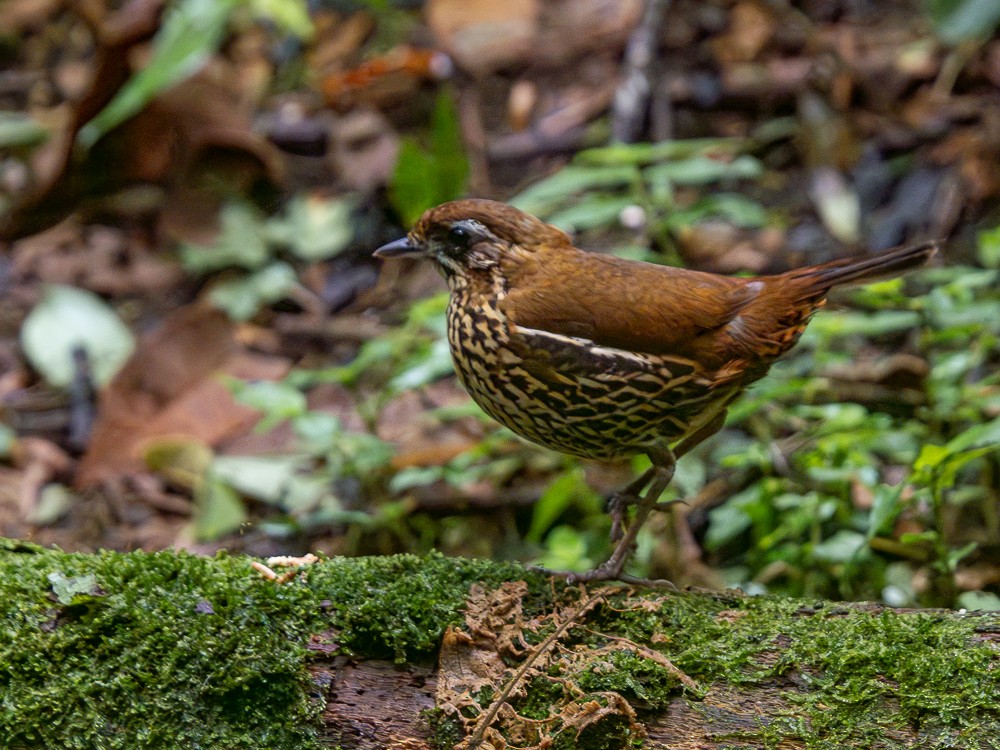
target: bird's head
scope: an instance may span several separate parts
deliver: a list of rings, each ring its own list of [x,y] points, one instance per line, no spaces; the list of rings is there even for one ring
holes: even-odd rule
[[[484,199],[466,199],[443,204],[425,212],[406,237],[383,246],[374,253],[380,258],[410,257],[426,258],[434,262],[449,281],[467,281],[473,278],[491,279],[536,254],[542,247],[569,244],[569,237],[561,230],[507,204]]]

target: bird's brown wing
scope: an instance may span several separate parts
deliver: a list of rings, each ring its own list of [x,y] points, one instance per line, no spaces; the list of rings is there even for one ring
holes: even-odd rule
[[[729,325],[758,293],[759,286],[738,279],[598,255],[569,248],[558,253],[547,253],[544,264],[523,263],[513,271],[508,294],[500,303],[501,311],[517,326],[590,340],[601,346],[651,354],[662,354],[695,359],[717,359],[714,342],[717,333]]]

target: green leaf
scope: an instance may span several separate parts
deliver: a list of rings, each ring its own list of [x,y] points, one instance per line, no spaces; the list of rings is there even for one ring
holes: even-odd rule
[[[204,481],[197,488],[194,495],[194,504],[192,525],[195,538],[201,541],[209,541],[238,530],[247,518],[246,510],[241,499],[235,490],[209,471]]]
[[[210,291],[209,298],[213,305],[226,313],[235,320],[244,321],[253,317],[262,306],[285,299],[298,283],[294,269],[286,263],[278,261],[242,278],[232,279],[218,283]]]
[[[617,223],[622,210],[636,203],[630,196],[618,197],[597,194],[583,197],[579,202],[564,209],[552,213],[548,218],[548,222],[567,231],[583,231]]]
[[[735,137],[731,138],[710,138],[673,140],[650,143],[622,144],[618,143],[603,147],[587,149],[579,153],[575,159],[579,164],[607,166],[640,165],[669,160],[689,159],[699,156],[704,157],[710,155],[736,155],[751,145],[751,141],[745,138]]]
[[[324,199],[316,196],[298,195],[289,202],[283,216],[270,219],[264,225],[265,234],[271,241],[289,248],[294,255],[308,262],[315,262],[332,257],[346,248],[355,235],[351,220],[351,206],[348,201]]]
[[[909,330],[921,324],[920,313],[903,310],[883,310],[872,314],[847,312],[821,313],[813,319],[807,331],[808,335],[814,339],[826,339],[856,335],[868,337],[875,337],[900,331]]]
[[[437,100],[432,118],[429,149],[422,148],[414,139],[403,139],[389,190],[390,200],[405,223],[412,224],[429,208],[458,197],[464,193],[469,166],[461,136],[458,118],[452,98],[443,90]]]
[[[347,474],[363,477],[388,465],[395,451],[392,446],[374,435],[361,432],[346,432],[338,443],[335,449],[328,454],[327,459],[335,476]]]
[[[857,532],[845,529],[841,529],[825,540],[816,545],[812,551],[814,559],[825,562],[834,563],[846,563],[855,558],[867,546],[867,541],[864,535]]]
[[[281,30],[304,40],[313,36],[314,28],[309,12],[307,0],[245,0],[249,6],[254,16],[265,19],[271,22]]]
[[[449,301],[449,295],[446,291],[414,302],[408,310],[406,318],[407,324],[420,326],[444,336],[447,330],[446,312]]]
[[[951,454],[980,448],[993,449],[1000,447],[1000,416],[988,422],[970,427],[948,442],[945,447]]]
[[[329,520],[335,520],[342,509],[340,502],[332,492],[330,478],[321,473],[299,474],[291,478],[280,501],[280,507],[296,518],[307,519],[319,511]]]
[[[305,450],[312,454],[325,453],[333,448],[337,439],[343,434],[343,428],[339,419],[334,415],[321,412],[311,411],[292,418],[292,426],[297,437]]]
[[[264,226],[260,213],[248,202],[235,201],[226,204],[220,212],[220,231],[214,245],[208,246],[186,243],[180,247],[181,261],[186,270],[199,274],[231,267],[238,267],[254,270],[264,266],[271,257],[271,252],[266,242]]]
[[[0,423],[0,459],[8,459],[17,439],[15,431],[8,425]]]
[[[914,471],[933,470],[942,464],[951,454],[946,447],[932,444],[925,444],[922,448],[920,453],[914,462],[913,467]]]
[[[95,576],[90,574],[68,577],[56,571],[47,575],[47,579],[52,586],[53,593],[60,604],[67,605],[72,604],[77,597],[86,596],[95,596],[99,591]]]
[[[875,487],[872,507],[870,512],[867,536],[869,540],[888,531],[890,526],[898,516],[902,509],[901,501],[903,485],[901,484],[895,487],[884,485],[879,485]]]
[[[986,267],[992,269],[996,269],[1000,268],[1000,226],[987,230],[979,231],[977,238],[977,252],[979,261]]]
[[[587,555],[587,539],[578,531],[568,526],[558,526],[551,531],[545,539],[546,551],[537,564],[550,569],[568,571],[581,571],[591,569],[594,565],[594,561]]]
[[[418,466],[416,467],[408,467],[394,474],[388,485],[389,491],[395,495],[416,487],[424,487],[442,480],[445,474],[445,466]]]
[[[442,91],[437,98],[432,118],[432,134],[431,149],[437,171],[436,177],[438,198],[436,202],[443,202],[457,198],[465,192],[469,169],[469,164],[465,151],[458,114],[453,99],[446,91]]]
[[[239,4],[239,0],[182,0],[168,5],[160,27],[153,41],[153,52],[145,66],[129,79],[110,102],[77,133],[76,142],[87,150],[104,135],[140,111],[162,91],[196,72],[219,47],[230,14]]]
[[[411,358],[406,368],[392,379],[389,384],[390,391],[401,392],[415,389],[452,374],[454,370],[448,340],[443,338],[436,340],[426,349],[422,355]]]
[[[763,167],[759,160],[749,155],[742,155],[731,161],[725,161],[703,156],[697,156],[687,159],[659,164],[646,168],[643,172],[644,178],[650,182],[668,181],[678,185],[704,185],[730,179],[752,179],[760,176],[763,172]]]
[[[945,563],[948,571],[953,572],[957,569],[959,563],[974,552],[979,547],[978,542],[974,541],[970,541],[961,547],[956,549],[949,550],[946,556]]]
[[[164,476],[172,485],[192,489],[196,488],[203,481],[214,457],[212,448],[200,441],[184,437],[167,437],[157,438],[144,444],[143,459],[149,469]]]
[[[923,546],[934,543],[940,538],[938,532],[934,530],[927,530],[920,532],[909,532],[901,534],[899,540],[903,545],[912,545]]]
[[[264,413],[264,418],[258,427],[261,431],[268,429],[281,420],[297,417],[305,413],[307,409],[306,397],[301,391],[285,383],[269,381],[248,382],[232,381],[230,386],[237,400]]]
[[[436,189],[433,178],[435,166],[433,158],[420,147],[414,138],[404,138],[401,142],[396,164],[389,188],[390,199],[405,225],[414,224],[426,209],[435,205]]]
[[[22,326],[20,339],[25,354],[35,369],[51,384],[58,387],[67,387],[74,377],[73,350],[79,346],[86,350],[95,381],[101,385],[108,383],[134,350],[135,344],[132,334],[109,306],[93,293],[71,287],[54,285],[46,287],[41,300],[28,315]]]
[[[554,480],[546,489],[535,504],[529,529],[524,538],[528,542],[536,544],[541,541],[545,533],[552,525],[573,503],[585,481],[583,477],[581,468],[576,467],[572,470],[565,472]]]
[[[51,134],[49,130],[40,124],[30,116],[20,112],[0,111],[0,150],[11,150],[36,146],[47,141]]]
[[[300,456],[218,456],[212,463],[211,471],[214,479],[223,482],[242,494],[272,505],[280,505],[283,498],[292,480],[305,460]]]
[[[990,592],[978,591],[967,591],[959,595],[957,601],[957,606],[968,611],[1000,611],[1000,596]]]
[[[993,0],[924,0],[925,9],[933,22],[939,37],[948,44],[956,45],[966,40],[988,37],[1000,22],[1000,4]]]
[[[37,502],[27,515],[26,519],[29,523],[44,526],[53,524],[63,518],[74,504],[75,496],[66,486],[54,483],[49,483],[41,491]]]
[[[511,203],[522,210],[536,215],[545,214],[559,203],[585,190],[596,189],[604,190],[625,185],[640,184],[641,174],[637,168],[631,166],[589,167],[570,165],[560,170],[550,177],[536,183],[512,199]]]
[[[746,507],[758,501],[760,494],[759,488],[755,486],[732,497],[724,504],[709,511],[709,526],[705,539],[706,548],[714,551],[732,541],[752,527],[753,520]]]
[[[700,199],[688,208],[671,212],[667,218],[667,226],[673,229],[686,227],[711,218],[720,218],[738,226],[754,228],[767,225],[767,214],[764,208],[758,203],[741,195],[729,193],[716,193]]]

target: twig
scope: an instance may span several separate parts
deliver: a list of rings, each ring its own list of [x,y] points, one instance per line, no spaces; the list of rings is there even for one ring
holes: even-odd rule
[[[648,109],[652,88],[651,79],[660,31],[670,0],[648,0],[644,17],[633,32],[626,47],[624,79],[614,95],[612,133],[614,140],[627,143],[635,141],[639,134]]]

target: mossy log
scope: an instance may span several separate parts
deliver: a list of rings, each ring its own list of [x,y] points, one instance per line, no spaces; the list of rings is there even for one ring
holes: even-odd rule
[[[265,577],[245,557],[202,558],[175,552],[71,554],[0,539],[0,748],[409,748],[1000,748],[1000,615],[932,611],[895,611],[876,606],[616,586],[570,586],[516,566],[437,556],[321,560],[274,581]]]

